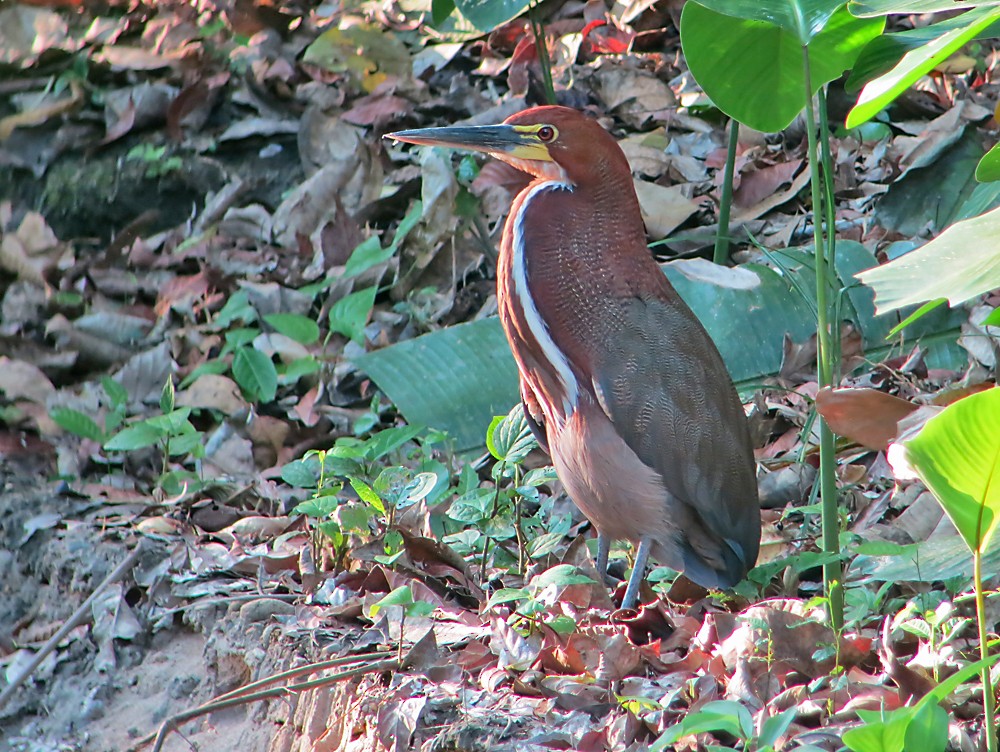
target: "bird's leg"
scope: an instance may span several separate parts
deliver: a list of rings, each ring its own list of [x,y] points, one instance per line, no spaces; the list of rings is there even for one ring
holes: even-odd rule
[[[601,532],[598,532],[597,539],[597,546],[596,567],[598,572],[608,586],[613,586],[608,573],[608,562],[610,546],[610,538]]]
[[[636,554],[633,570],[623,599],[622,606],[623,609],[634,608],[637,604],[640,586],[645,576],[645,572],[653,540],[648,537],[644,537],[640,541]]]

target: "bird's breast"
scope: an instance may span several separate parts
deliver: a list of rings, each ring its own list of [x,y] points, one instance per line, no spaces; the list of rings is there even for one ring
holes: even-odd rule
[[[661,283],[662,275],[646,249],[644,231],[631,183],[619,189],[595,192],[550,179],[533,183],[515,199],[504,231],[498,267],[498,302],[501,319],[523,380],[535,394],[548,422],[562,424],[578,405],[582,392],[593,390],[593,350],[602,348],[621,324],[623,298],[635,293],[636,284],[649,274]]]

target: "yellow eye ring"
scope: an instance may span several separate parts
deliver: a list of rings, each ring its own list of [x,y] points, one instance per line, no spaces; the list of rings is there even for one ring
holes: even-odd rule
[[[550,126],[547,125],[540,127],[537,133],[539,139],[544,142],[550,142],[555,138],[556,134],[555,129]]]

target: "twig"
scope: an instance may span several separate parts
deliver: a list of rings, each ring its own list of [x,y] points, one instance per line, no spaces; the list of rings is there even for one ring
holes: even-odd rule
[[[31,662],[0,694],[0,708],[3,708],[16,691],[38,667],[43,661],[72,630],[84,621],[98,595],[107,587],[121,578],[135,563],[144,550],[144,542],[142,538],[126,559],[120,563],[76,610],[56,633],[52,636],[35,656]]]
[[[177,730],[179,725],[195,718],[228,708],[268,699],[283,697],[289,694],[299,693],[369,673],[397,669],[405,665],[405,660],[382,660],[372,665],[361,666],[317,679],[272,688],[256,692],[246,693],[252,688],[265,685],[281,679],[314,672],[323,668],[389,654],[382,652],[365,655],[347,656],[296,668],[259,681],[222,695],[208,702],[165,719],[156,733],[143,738],[130,748],[130,752],[135,752],[156,739],[151,752],[161,752],[164,743],[171,732]]]

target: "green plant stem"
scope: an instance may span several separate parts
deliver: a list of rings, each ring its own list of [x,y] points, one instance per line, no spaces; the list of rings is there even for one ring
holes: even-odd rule
[[[739,131],[739,124],[737,120],[731,119],[730,124],[728,148],[721,191],[717,232],[713,256],[714,263],[721,265],[727,263],[729,256],[730,235],[729,228],[733,189],[733,182]]]
[[[547,104],[552,105],[556,104],[553,81],[551,71],[551,61],[546,42],[544,24],[537,18],[537,4],[533,3],[529,8],[529,18],[533,33],[537,52],[542,73]]]
[[[982,551],[978,549],[973,552],[974,562],[974,582],[976,597],[977,617],[981,657],[984,662],[989,658],[985,604],[985,598],[982,583]],[[982,679],[984,698],[984,720],[987,748],[988,752],[997,752],[996,719],[995,697],[990,668],[988,664],[982,668]]]
[[[835,288],[838,284],[836,262],[836,212],[834,178],[834,168],[829,138],[825,136],[830,132],[829,126],[825,88],[818,90],[819,120],[820,132],[825,135],[820,140],[822,176],[823,180],[824,212],[826,227],[826,266],[828,289]],[[841,340],[839,329],[831,338],[830,346],[832,369],[831,377],[834,384],[840,382]],[[834,318],[835,323],[840,321],[840,297],[838,296],[836,306],[837,314]]]
[[[821,191],[821,165],[818,159],[817,126],[811,89],[811,74],[807,47],[803,47],[803,65],[805,85],[805,113],[811,175],[810,183],[813,213],[817,311],[817,360],[818,382],[820,388],[831,386],[833,370],[828,295],[828,268],[823,232],[835,232],[833,225],[823,226],[823,199]],[[822,541],[824,551],[840,554],[839,535],[840,526],[835,471],[835,447],[833,434],[825,420],[820,416],[820,489],[822,509]],[[832,628],[838,633],[843,628],[844,604],[841,563],[839,558],[824,565],[824,582]]]

